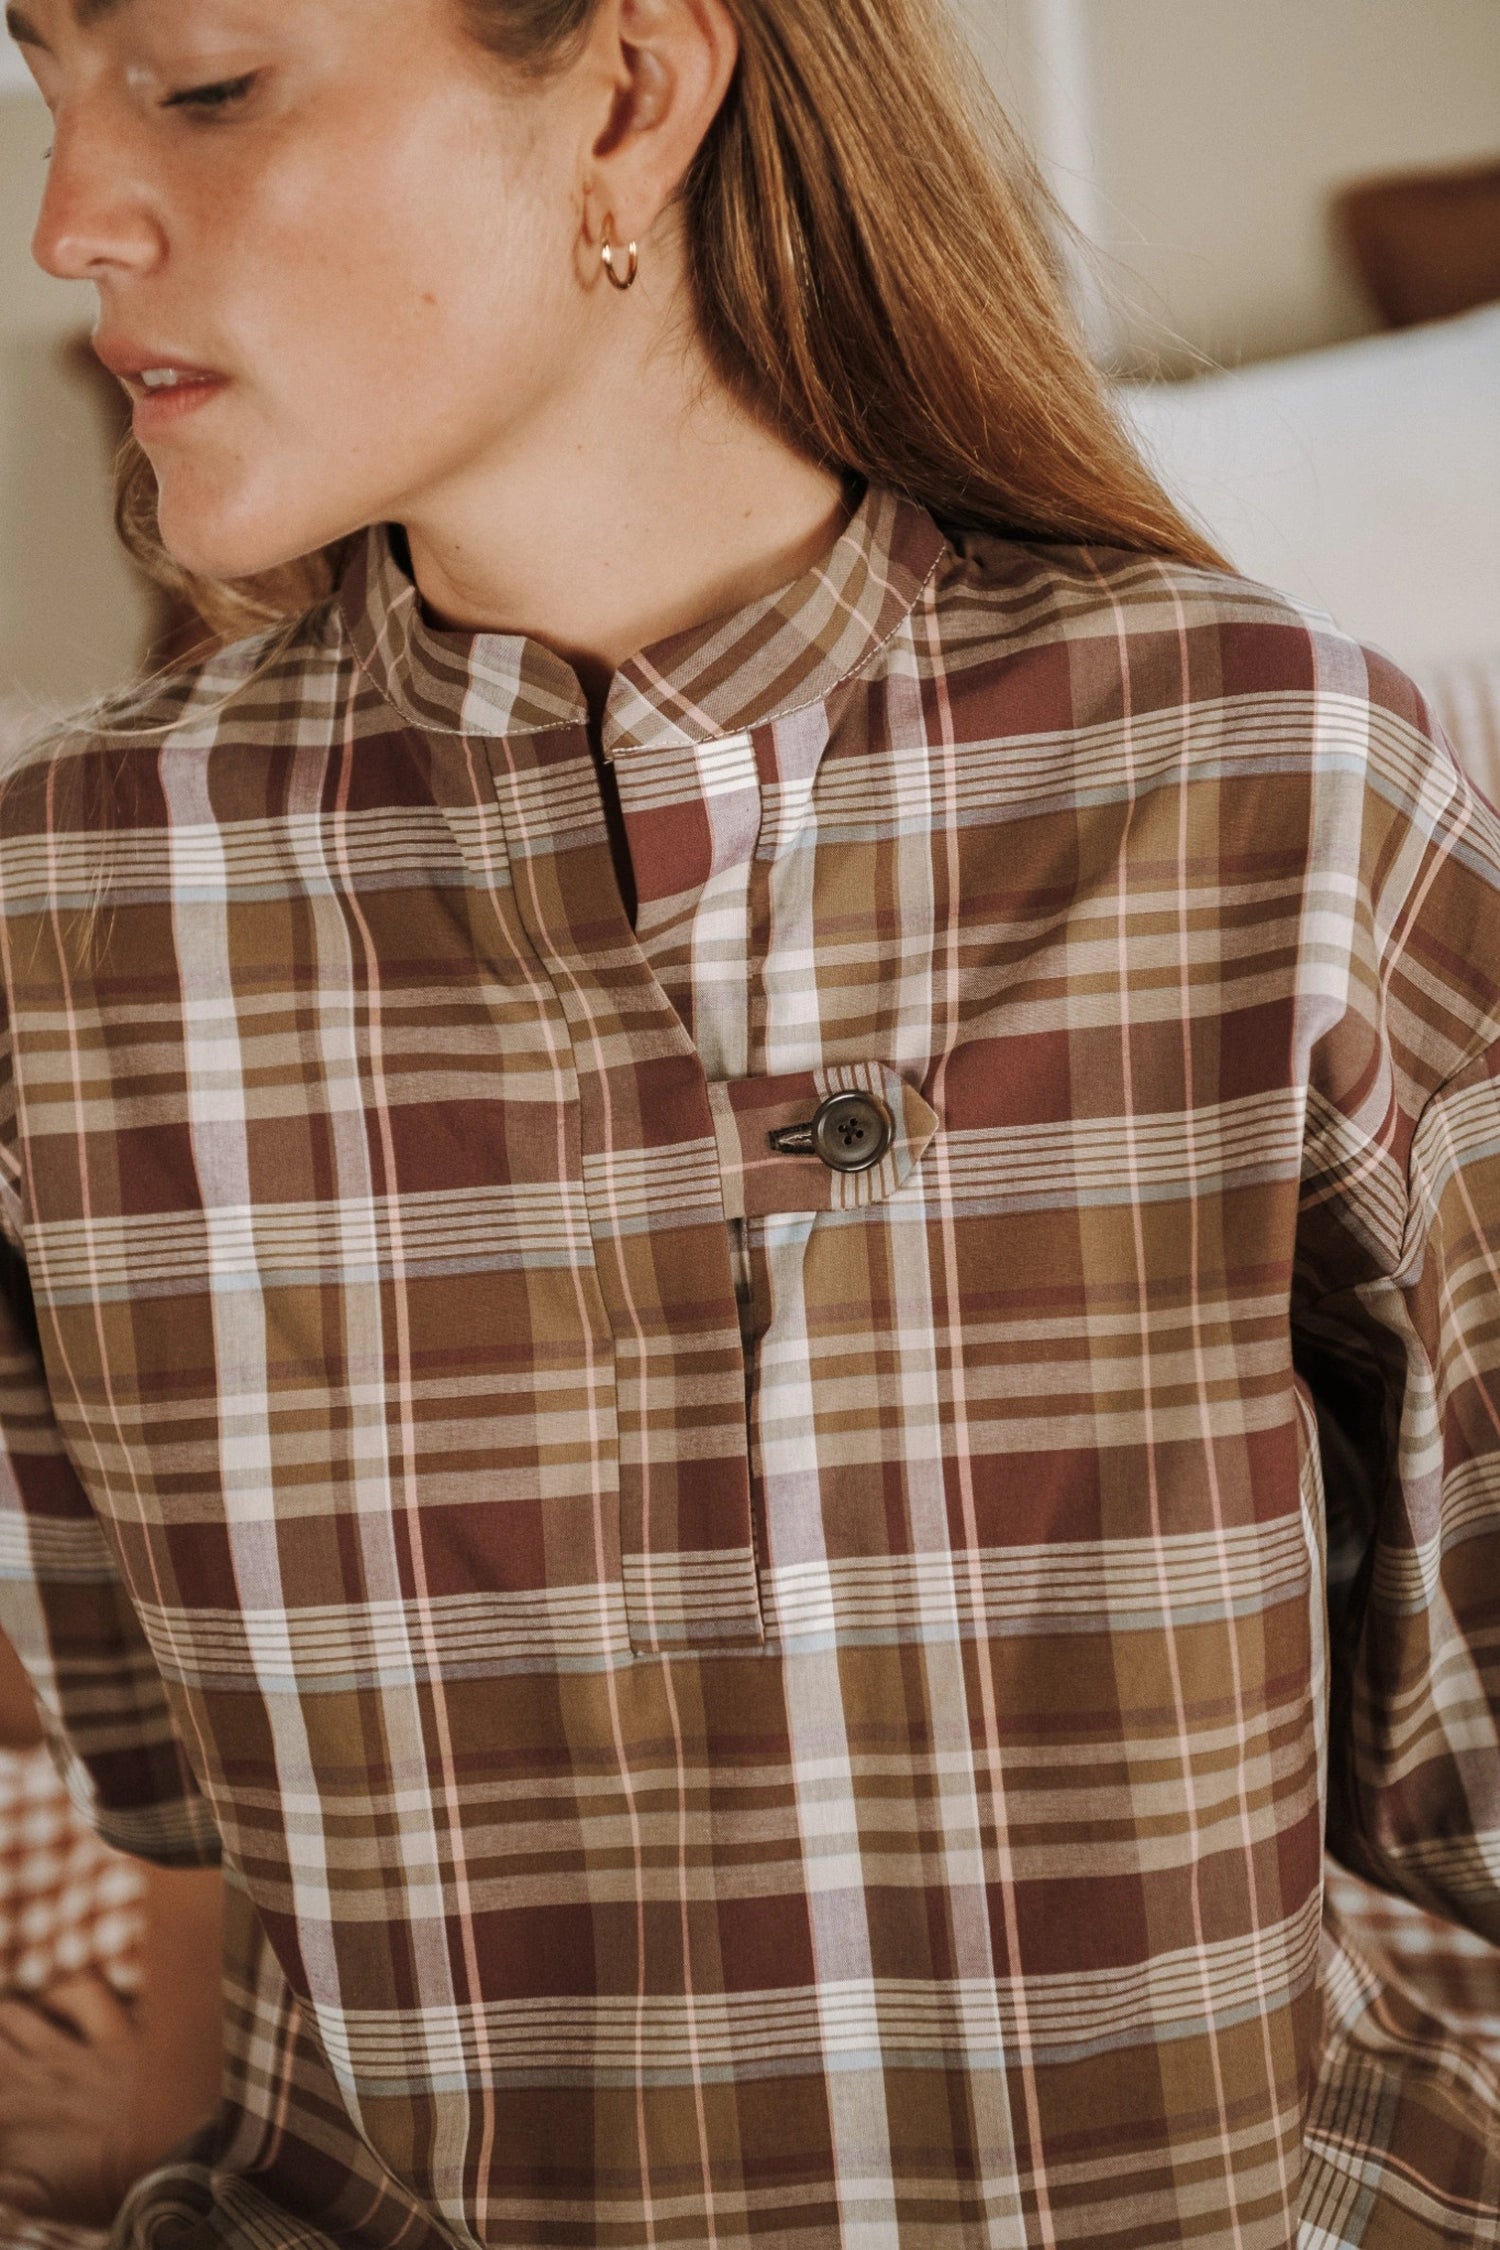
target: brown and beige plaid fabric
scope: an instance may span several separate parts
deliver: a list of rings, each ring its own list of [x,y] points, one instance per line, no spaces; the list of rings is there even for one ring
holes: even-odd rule
[[[1436,1916],[1407,1899],[1380,1891],[1330,1861],[1325,1871],[1325,1912],[1386,1984],[1396,1985],[1470,2049],[1478,2049],[1493,2068],[1500,2069],[1500,1948],[1484,1937]]]
[[[224,1855],[230,1894],[226,2100],[202,2146],[140,2185],[116,2233],[129,2244],[765,2250],[1500,2244],[1500,2080],[1481,2043],[1422,2008],[1322,1903],[1322,1844],[1438,1915],[1500,1940],[1500,840],[1402,676],[1262,588],[1123,552],[946,539],[922,509],[873,491],[821,567],[773,600],[647,652],[614,679],[603,729],[640,906],[626,918],[577,681],[536,643],[434,629],[382,533],[368,535],[337,604],[286,646],[233,651],[119,723],[27,755],[0,791],[0,967],[12,1038],[0,1133],[8,1243],[0,1605],[105,1835],[164,1860]],[[846,1089],[885,1108],[890,1146],[861,1172],[768,1141]]]

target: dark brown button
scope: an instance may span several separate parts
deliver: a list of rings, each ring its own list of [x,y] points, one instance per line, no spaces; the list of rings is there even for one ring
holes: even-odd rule
[[[865,1092],[849,1091],[833,1095],[822,1103],[811,1122],[814,1151],[831,1170],[857,1173],[880,1161],[892,1142],[891,1118],[883,1105]]]

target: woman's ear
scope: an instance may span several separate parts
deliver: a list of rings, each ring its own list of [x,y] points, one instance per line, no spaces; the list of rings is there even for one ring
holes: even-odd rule
[[[600,239],[607,224],[616,241],[642,239],[677,193],[727,93],[738,56],[738,34],[725,0],[602,0],[590,37],[591,58],[606,70],[611,91],[608,119],[591,147],[585,218],[592,237]]]

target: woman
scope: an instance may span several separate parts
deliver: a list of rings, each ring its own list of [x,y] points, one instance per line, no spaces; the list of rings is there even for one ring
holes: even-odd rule
[[[30,754],[0,791],[0,960],[10,1033],[0,1206],[18,1260],[6,1360],[7,1623],[108,1837],[166,1863],[224,1858],[227,2082],[217,2125],[134,2191],[122,2243],[633,2245],[1412,2244],[1500,2239],[1494,2077],[1320,1927],[1321,1847],[1495,1937],[1497,1784],[1497,837],[1398,673],[1211,557],[1123,444],[1073,339],[1024,201],[992,171],[921,0],[26,0],[15,29],[58,122],[37,254],[100,292],[99,349],[136,400],[127,522],[213,613],[268,628]]]

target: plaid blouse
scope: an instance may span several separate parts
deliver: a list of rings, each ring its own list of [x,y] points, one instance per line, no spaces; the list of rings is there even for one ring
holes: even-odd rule
[[[239,648],[13,765],[0,788],[1,1204],[0,1618],[31,1670],[77,1801],[116,1845],[165,1862],[223,1857],[229,1889],[228,2057],[217,2125],[132,2193],[120,2244],[767,2250],[1500,2244],[1500,2084],[1492,2051],[1393,1984],[1324,1904],[1323,1850],[1491,1942],[1500,1928],[1500,825],[1463,780],[1406,678],[1263,587],[1122,551],[948,537],[920,507],[872,490],[821,567],[772,598],[638,655],[613,680],[602,734],[639,904],[626,915],[577,679],[536,642],[434,629],[382,531],[365,536],[337,600],[292,637]]]

